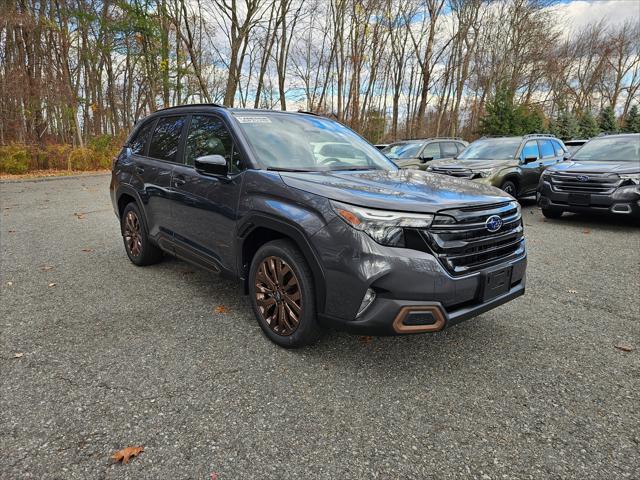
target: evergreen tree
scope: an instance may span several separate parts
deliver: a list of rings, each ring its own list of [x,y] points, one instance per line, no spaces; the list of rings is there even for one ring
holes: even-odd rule
[[[629,110],[624,120],[624,126],[623,131],[627,133],[640,133],[640,114],[638,111],[638,105],[633,105]]]
[[[610,105],[601,110],[598,121],[600,129],[604,132],[609,133],[613,132],[617,132],[618,128],[614,110]]]
[[[541,110],[536,108],[532,109],[526,105],[521,105],[516,110],[516,114],[514,120],[514,124],[513,134],[522,135],[534,133],[542,133],[544,129],[544,115]]]
[[[563,109],[559,114],[555,125],[556,131],[554,132],[557,137],[566,140],[577,138],[581,133],[578,121],[573,113]]]
[[[590,111],[584,111],[580,116],[578,121],[579,127],[579,136],[584,139],[588,139],[597,136],[600,132],[597,121],[596,120]]]
[[[485,114],[480,120],[480,133],[487,135],[511,135],[513,127],[513,120],[515,116],[515,109],[513,103],[513,94],[510,93],[504,84],[497,86],[495,95],[493,99],[487,102],[485,109]]]
[[[488,102],[485,108],[485,114],[480,120],[480,133],[488,135],[521,135],[531,133],[538,133],[544,131],[544,115],[540,109],[533,109],[526,105],[515,106],[513,93],[509,91],[505,85],[501,84],[496,88],[496,92],[494,98]]]

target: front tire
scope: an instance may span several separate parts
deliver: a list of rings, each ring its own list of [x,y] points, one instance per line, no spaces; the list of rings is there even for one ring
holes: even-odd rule
[[[504,182],[503,182],[500,188],[505,192],[517,199],[518,191],[516,184],[512,181],[508,180]]]
[[[151,243],[142,215],[138,207],[135,203],[131,202],[124,209],[121,218],[121,230],[124,242],[125,250],[131,262],[139,266],[144,266],[158,263],[162,258],[162,251],[155,245]]]
[[[561,210],[553,208],[541,208],[543,216],[546,218],[553,219],[558,219],[562,216],[564,212]]]
[[[271,341],[285,348],[294,348],[312,344],[319,338],[321,331],[316,319],[315,296],[312,273],[303,255],[293,243],[287,240],[276,240],[263,245],[253,257],[249,274],[249,291],[255,316],[264,333]]]

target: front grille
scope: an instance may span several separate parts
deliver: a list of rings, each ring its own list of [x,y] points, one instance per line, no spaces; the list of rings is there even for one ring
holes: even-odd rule
[[[471,179],[474,175],[470,169],[454,168],[436,167],[432,167],[430,171],[431,172],[455,177]]]
[[[611,194],[621,184],[621,180],[619,176],[615,174],[574,173],[554,172],[551,176],[551,184],[554,191],[572,193]]]
[[[430,228],[420,232],[432,252],[449,272],[455,275],[460,275],[518,258],[525,254],[524,235],[520,209],[517,201],[494,205],[445,210],[437,214]],[[503,223],[496,232],[489,232],[486,223],[491,216],[499,216]]]

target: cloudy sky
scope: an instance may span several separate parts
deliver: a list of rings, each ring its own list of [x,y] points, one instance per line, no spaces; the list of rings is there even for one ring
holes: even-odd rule
[[[578,28],[586,24],[603,19],[610,23],[624,22],[631,19],[637,22],[640,18],[640,0],[565,0],[563,3],[555,7],[564,18],[568,28]]]

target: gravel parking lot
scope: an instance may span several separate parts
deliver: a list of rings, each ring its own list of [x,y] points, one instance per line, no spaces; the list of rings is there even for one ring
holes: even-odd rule
[[[450,330],[432,335],[369,339],[330,331],[315,347],[294,351],[282,350],[264,338],[238,285],[172,258],[147,269],[133,266],[126,257],[108,195],[108,175],[40,181],[1,183],[0,435],[0,478],[90,478],[209,479],[214,471],[219,479],[510,478],[640,478],[640,229],[620,219],[574,216],[546,222],[531,201],[523,205],[529,252],[527,295]],[[113,463],[109,455],[128,445],[144,445],[146,451],[126,465]]]

